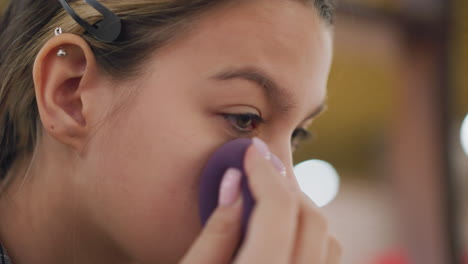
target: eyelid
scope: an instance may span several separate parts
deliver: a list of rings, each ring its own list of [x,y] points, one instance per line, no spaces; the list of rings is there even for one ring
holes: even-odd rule
[[[223,113],[228,114],[237,115],[250,114],[254,114],[259,116],[262,117],[262,113],[261,112],[258,108],[248,105],[237,105],[233,106],[226,107],[227,109],[222,111]]]

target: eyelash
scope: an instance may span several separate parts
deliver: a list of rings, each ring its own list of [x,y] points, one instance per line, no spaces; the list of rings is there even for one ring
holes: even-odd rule
[[[234,130],[239,134],[243,136],[255,136],[256,129],[261,125],[266,123],[265,119],[258,115],[250,113],[242,113],[238,114],[222,114],[225,119],[230,122]],[[291,137],[291,143],[295,151],[298,147],[300,142],[298,141],[303,141],[312,137],[312,133],[303,128],[296,128],[293,133]],[[254,122],[256,122],[252,128],[243,129],[238,127],[235,122],[241,118],[248,118]]]

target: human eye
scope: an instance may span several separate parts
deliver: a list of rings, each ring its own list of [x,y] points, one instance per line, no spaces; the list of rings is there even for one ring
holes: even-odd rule
[[[240,113],[238,114],[223,114],[223,117],[229,122],[231,126],[234,131],[242,136],[255,136],[257,131],[260,126],[266,123],[266,120],[260,116],[256,114],[250,113]],[[296,150],[302,142],[308,139],[312,138],[312,134],[304,128],[299,127],[294,130],[291,136],[291,141],[292,149]]]
[[[291,137],[291,144],[293,152],[299,148],[300,144],[304,141],[312,138],[313,137],[312,133],[308,131],[304,128],[296,128],[293,133]]]
[[[260,116],[256,114],[250,113],[240,113],[238,114],[223,114],[223,116],[230,124],[233,130],[237,133],[243,136],[255,136],[255,133],[259,126],[265,123],[265,120]]]

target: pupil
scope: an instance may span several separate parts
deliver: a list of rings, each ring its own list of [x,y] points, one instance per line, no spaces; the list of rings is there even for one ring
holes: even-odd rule
[[[250,117],[248,116],[242,116],[241,118],[240,116],[239,122],[240,120],[239,124],[240,123],[239,125],[244,128],[248,127],[250,126],[252,121]]]

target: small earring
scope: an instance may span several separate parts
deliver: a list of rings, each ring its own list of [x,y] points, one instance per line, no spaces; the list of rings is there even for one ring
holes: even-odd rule
[[[67,56],[67,53],[65,49],[61,46],[60,47],[60,48],[58,52],[57,51],[57,56],[59,57],[63,57]],[[57,36],[58,36],[62,34],[62,29],[61,27],[57,27],[54,32],[56,37]]]
[[[67,56],[67,52],[62,48],[61,47],[57,53],[58,58],[59,57],[63,57]]]

